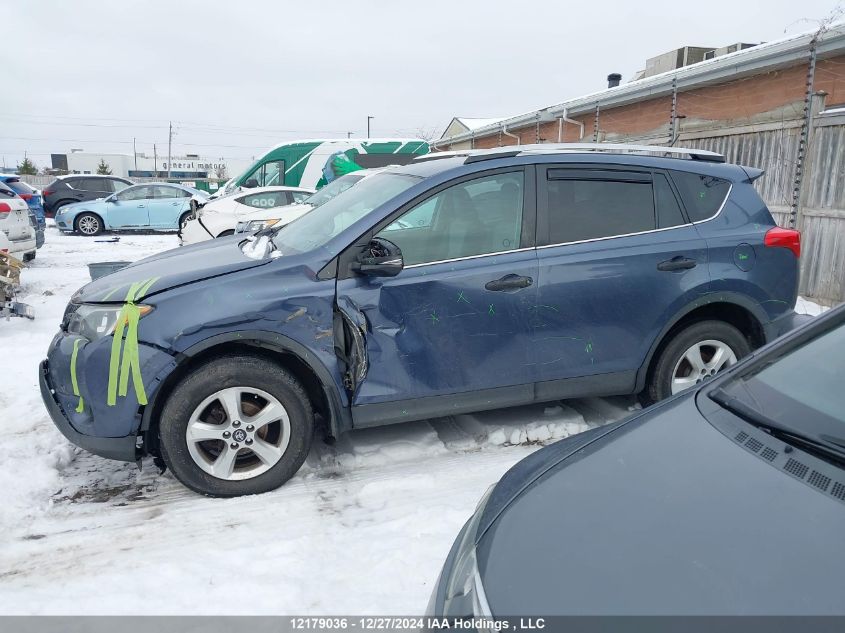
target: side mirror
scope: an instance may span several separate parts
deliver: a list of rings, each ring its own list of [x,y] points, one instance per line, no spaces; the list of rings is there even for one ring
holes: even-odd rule
[[[374,238],[363,252],[358,256],[356,261],[351,264],[351,269],[363,275],[383,277],[393,277],[397,275],[403,270],[404,264],[402,253],[397,245],[382,238]]]
[[[258,180],[254,178],[250,178],[242,185],[246,188],[255,188],[259,186]]]

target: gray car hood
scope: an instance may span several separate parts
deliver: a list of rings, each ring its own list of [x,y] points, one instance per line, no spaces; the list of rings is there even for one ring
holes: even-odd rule
[[[597,430],[573,452],[553,446],[535,453],[528,470],[507,475],[499,485],[512,492],[484,514],[477,549],[482,581],[494,615],[627,615],[845,614],[845,504],[800,482],[733,442],[702,417],[692,397],[681,397],[606,433]],[[543,461],[543,451],[549,451],[552,459]]]

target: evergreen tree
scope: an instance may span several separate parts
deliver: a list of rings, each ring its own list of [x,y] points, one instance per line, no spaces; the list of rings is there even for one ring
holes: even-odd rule
[[[102,175],[112,175],[112,172],[109,166],[102,158],[97,169],[97,174]]]
[[[17,169],[17,173],[21,175],[37,175],[38,169],[34,163],[27,157],[25,157],[22,163],[18,164]]]

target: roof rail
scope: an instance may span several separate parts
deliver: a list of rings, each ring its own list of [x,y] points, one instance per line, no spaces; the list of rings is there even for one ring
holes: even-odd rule
[[[451,151],[443,151],[431,152],[427,154],[418,155],[411,160],[415,163],[434,160],[457,157],[464,156],[470,156],[474,150],[453,150]]]
[[[613,143],[548,143],[514,146],[507,146],[486,150],[467,150],[441,153],[453,156],[467,155],[466,164],[497,158],[503,158],[526,154],[561,153],[561,152],[582,153],[597,152],[619,154],[650,154],[667,157],[680,158],[685,157],[689,159],[709,162],[724,163],[726,158],[721,154],[715,152],[693,148],[669,147],[654,145],[619,144]]]
[[[645,153],[676,157],[686,156],[691,159],[712,162],[725,162],[724,155],[707,150],[702,150],[695,148],[674,147],[654,145],[607,143],[563,143],[559,144],[538,144],[522,147],[532,154],[546,150],[561,151],[594,151],[614,153]]]

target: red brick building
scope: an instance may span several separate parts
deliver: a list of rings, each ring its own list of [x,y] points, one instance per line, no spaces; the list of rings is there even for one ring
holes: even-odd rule
[[[807,33],[756,46],[675,69],[533,111],[494,121],[454,118],[443,137],[433,143],[437,150],[481,149],[507,145],[564,142],[634,142],[638,144],[696,147],[720,152],[730,161],[764,169],[767,175],[754,183],[778,222],[802,230],[801,294],[829,303],[845,302],[845,24],[838,24],[821,33]]]
[[[438,150],[485,148],[508,145],[549,142],[618,142],[634,140],[667,143],[677,134],[683,139],[705,129],[780,121],[802,117],[806,92],[812,34],[803,34],[786,39],[757,46],[581,97],[574,98],[542,109],[507,118],[435,141]],[[845,37],[841,29],[832,29],[818,38],[813,93],[826,93],[817,110],[845,105]]]

